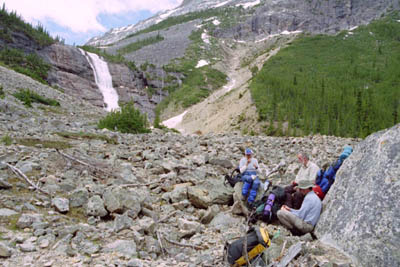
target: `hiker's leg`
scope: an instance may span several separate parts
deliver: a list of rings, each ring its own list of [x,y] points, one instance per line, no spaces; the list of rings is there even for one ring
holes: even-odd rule
[[[278,221],[279,220],[287,229],[291,230],[294,227],[293,218],[294,215],[290,212],[286,210],[282,210],[282,209],[277,212]]]
[[[250,192],[248,199],[248,202],[253,203],[255,200],[257,193],[258,188],[260,184],[260,181],[258,177],[253,181]]]
[[[301,234],[305,234],[310,232],[315,228],[310,224],[305,222],[299,218],[296,219],[298,220],[294,220],[294,228],[300,232]]]
[[[304,199],[304,195],[299,192],[295,192],[292,196],[293,196],[293,201],[292,206],[293,204],[293,209],[298,209],[296,210],[300,209]]]
[[[247,197],[248,194],[251,187],[253,181],[250,175],[244,175],[246,176],[242,176],[243,181],[242,194],[243,197]]]

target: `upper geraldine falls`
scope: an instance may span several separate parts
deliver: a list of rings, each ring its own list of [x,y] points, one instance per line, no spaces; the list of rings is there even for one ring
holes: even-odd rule
[[[108,64],[103,60],[96,54],[92,53],[79,49],[81,52],[87,59],[90,65],[94,72],[95,81],[97,85],[103,96],[103,100],[105,104],[105,109],[108,111],[118,110],[120,108],[118,102],[119,98],[117,93],[115,89],[113,88],[112,83],[112,77],[109,71]]]

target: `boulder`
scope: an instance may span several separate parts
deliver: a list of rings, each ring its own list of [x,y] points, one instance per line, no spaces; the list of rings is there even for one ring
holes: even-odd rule
[[[65,198],[54,198],[52,201],[52,205],[55,207],[58,212],[63,213],[67,213],[69,210],[69,200]]]
[[[27,228],[31,226],[33,223],[37,222],[41,222],[43,216],[39,214],[22,214],[20,218],[18,220],[16,226],[21,229]]]
[[[97,195],[94,195],[94,196],[90,198],[87,205],[86,214],[90,216],[98,216],[103,217],[107,215],[108,213],[104,206],[104,202],[102,198],[101,200],[101,197]]]
[[[4,243],[0,243],[0,257],[3,258],[7,258],[11,256],[12,255],[12,251],[10,247],[9,247],[5,244]]]
[[[88,201],[89,197],[89,194],[86,188],[78,188],[70,193],[69,197],[70,205],[73,208],[84,206]]]
[[[115,252],[119,253],[123,255],[127,258],[129,259],[137,257],[136,243],[132,240],[117,240],[107,245],[103,248],[103,252]]]
[[[193,206],[206,209],[214,204],[227,205],[232,202],[232,197],[233,189],[229,188],[223,184],[223,180],[212,179],[208,179],[202,184],[197,186],[193,186],[188,188],[188,197]]]
[[[399,266],[400,262],[399,246],[400,242],[400,215],[398,206],[400,201],[400,123],[392,128],[372,134],[356,146],[353,153],[343,164],[336,177],[336,181],[331,188],[324,201],[324,210],[315,230],[316,235],[322,241],[340,249],[351,255],[354,261],[361,266]]]

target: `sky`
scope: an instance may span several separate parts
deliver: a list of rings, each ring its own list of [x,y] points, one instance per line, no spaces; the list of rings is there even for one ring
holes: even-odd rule
[[[25,21],[34,24],[41,23],[52,36],[59,36],[64,39],[67,44],[82,45],[92,37],[101,35],[112,28],[125,26],[137,23],[141,20],[148,18],[160,11],[174,8],[180,5],[183,0],[0,0],[1,6],[5,3],[7,11],[16,11]]]

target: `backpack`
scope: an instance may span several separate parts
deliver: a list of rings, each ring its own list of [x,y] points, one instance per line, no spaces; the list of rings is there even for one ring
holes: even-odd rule
[[[245,256],[243,252],[245,239],[247,238],[247,248],[248,258],[250,262],[263,252],[267,248],[271,245],[271,242],[267,230],[263,228],[256,226],[258,227],[253,227],[247,232],[246,237],[243,237],[231,243],[226,242],[224,249],[224,257],[226,261],[230,264],[234,266],[241,266],[247,264]]]
[[[225,175],[224,184],[230,184],[231,187],[234,187],[236,183],[241,181],[241,174],[239,169],[238,168],[232,171],[231,175]],[[235,175],[235,172],[239,173]]]
[[[259,201],[255,202],[256,209],[253,216],[249,222],[254,223],[258,220],[262,220],[264,222],[269,223],[277,219],[277,213],[285,201],[286,199],[286,195],[283,187],[277,186],[273,186],[272,190],[268,196],[263,196]]]

